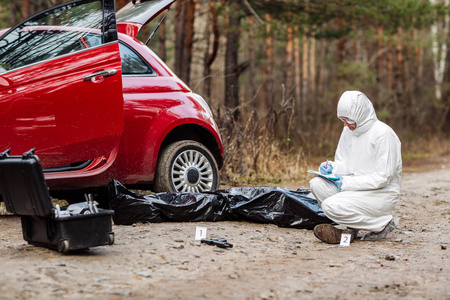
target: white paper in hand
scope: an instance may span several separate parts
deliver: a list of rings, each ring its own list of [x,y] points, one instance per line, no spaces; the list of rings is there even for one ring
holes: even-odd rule
[[[309,170],[308,169],[307,173],[314,174],[321,177],[328,179],[337,180],[339,179],[338,175],[332,174],[323,174],[317,171]]]

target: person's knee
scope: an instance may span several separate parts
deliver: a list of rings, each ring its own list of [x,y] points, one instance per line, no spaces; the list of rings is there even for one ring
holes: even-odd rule
[[[331,201],[326,201],[328,200],[324,201],[323,201],[321,205],[323,211],[328,217],[328,215],[333,213],[333,206],[331,205]]]
[[[321,205],[323,211],[328,217],[337,218],[342,217],[346,214],[345,213],[342,209],[342,208],[337,201],[334,201],[334,199],[329,199],[331,198],[327,199],[326,199]]]
[[[316,191],[323,188],[324,182],[323,184],[323,179],[319,177],[312,178],[309,182],[310,189],[313,191]]]
[[[339,191],[335,185],[329,182],[325,179],[320,177],[316,177],[312,179],[311,179],[309,183],[310,187],[312,193],[319,203],[331,196],[332,196],[339,192]]]

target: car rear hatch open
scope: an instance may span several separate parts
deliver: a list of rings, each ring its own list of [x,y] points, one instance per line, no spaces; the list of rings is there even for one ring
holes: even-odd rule
[[[117,28],[118,32],[123,33],[132,37],[135,38],[142,27],[148,23],[152,20],[163,11],[171,6],[176,0],[134,0],[128,4],[121,9],[116,13],[117,23]]]

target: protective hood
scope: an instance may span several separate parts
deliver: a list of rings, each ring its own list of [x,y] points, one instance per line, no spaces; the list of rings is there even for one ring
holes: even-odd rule
[[[337,116],[350,118],[356,122],[357,128],[352,132],[357,136],[365,132],[371,128],[375,121],[377,121],[377,117],[372,103],[367,97],[364,93],[357,91],[345,91],[339,100],[337,108]]]
[[[140,29],[163,11],[163,10],[168,9],[175,0],[134,0],[128,4],[121,9],[116,13],[117,25],[118,32],[126,34],[134,38],[136,37]]]

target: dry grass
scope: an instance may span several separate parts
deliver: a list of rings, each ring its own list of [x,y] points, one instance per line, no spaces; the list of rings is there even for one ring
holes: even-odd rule
[[[435,137],[423,138],[424,137],[409,141],[403,141],[402,148],[403,168],[404,172],[415,172],[428,171],[436,169],[449,167],[450,155],[450,138],[440,138],[436,136]]]
[[[306,171],[308,168],[308,162],[301,150],[289,152],[284,151],[282,146],[277,142],[271,142],[266,138],[262,138],[256,143],[250,142],[245,144],[241,144],[241,148],[237,149],[236,144],[229,144],[226,148],[226,161],[223,171],[222,178],[226,179],[226,183],[230,185],[253,185],[278,184],[287,181],[300,180],[306,178]]]
[[[437,136],[431,137],[422,137],[409,139],[402,139],[402,152],[404,158],[427,158],[439,156],[446,156],[450,155],[450,138],[444,138]]]
[[[307,154],[304,147],[290,145],[286,140],[281,140],[273,135],[273,131],[263,128],[256,134],[246,129],[242,130],[236,130],[236,135],[227,139],[224,147],[225,161],[221,176],[222,183],[226,186],[271,185],[276,185],[288,182],[306,182],[311,176],[306,173],[307,170],[312,168],[316,169],[319,163],[325,159],[324,157],[312,157]]]

